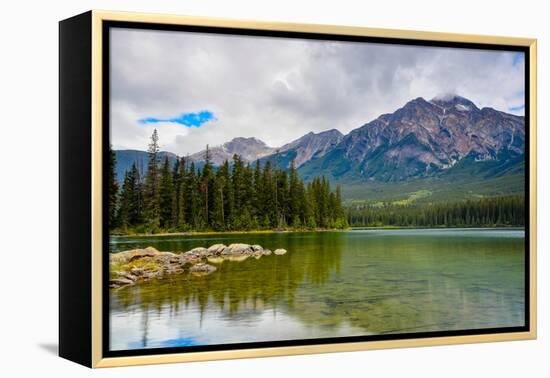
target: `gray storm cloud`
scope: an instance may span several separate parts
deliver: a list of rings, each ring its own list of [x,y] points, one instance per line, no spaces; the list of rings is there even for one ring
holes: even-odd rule
[[[385,113],[392,112],[411,99],[418,97],[431,98],[442,94],[455,93],[471,99],[480,107],[489,106],[506,112],[522,112],[524,84],[524,61],[513,52],[309,40],[124,29],[115,28],[111,33],[111,140],[115,149],[145,149],[153,128],[158,128],[162,149],[182,155],[199,151],[207,144],[218,145],[238,136],[259,138],[272,146],[280,146],[311,131],[318,132],[334,128],[346,133]],[[203,110],[213,111],[216,119],[197,128],[188,128],[176,123],[142,124],[138,120],[150,117],[166,119]]]

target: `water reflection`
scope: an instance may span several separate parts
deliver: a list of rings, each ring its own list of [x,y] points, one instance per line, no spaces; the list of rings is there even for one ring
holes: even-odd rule
[[[457,232],[415,233],[394,231],[358,232],[214,236],[200,238],[194,237],[134,239],[118,239],[112,243],[113,251],[152,245],[161,250],[186,250],[198,246],[236,242],[257,243],[269,248],[285,248],[290,252],[282,256],[265,256],[258,260],[251,258],[241,262],[226,261],[218,265],[218,271],[206,277],[180,275],[117,290],[111,292],[111,348],[117,349],[226,343],[359,335],[374,333],[395,333],[492,327],[517,326],[523,324],[524,304],[523,289],[523,233],[507,230],[506,236],[498,237],[490,230],[464,236]]]

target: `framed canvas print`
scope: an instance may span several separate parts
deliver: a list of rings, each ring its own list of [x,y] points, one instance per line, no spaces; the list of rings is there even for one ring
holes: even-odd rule
[[[60,356],[88,366],[96,367],[526,339],[536,338],[536,41],[532,39],[449,34],[336,26],[257,22],[174,16],[92,11],[60,22]]]

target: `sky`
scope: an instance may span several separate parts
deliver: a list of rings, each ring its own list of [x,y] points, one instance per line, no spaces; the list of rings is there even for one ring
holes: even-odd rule
[[[111,143],[114,149],[131,149],[146,150],[153,128],[158,130],[161,150],[186,155],[203,150],[207,144],[213,146],[220,145],[236,137],[255,137],[274,147],[279,147],[308,133],[336,129],[345,134],[385,113],[393,112],[412,99],[422,97],[428,100],[438,96],[456,94],[470,99],[479,107],[489,107],[519,115],[524,113],[524,73],[525,65],[523,53],[499,51],[312,40],[113,28],[111,32],[110,69],[111,80],[110,105]]]

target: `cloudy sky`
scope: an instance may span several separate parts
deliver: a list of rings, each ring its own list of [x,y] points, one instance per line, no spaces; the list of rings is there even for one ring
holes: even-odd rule
[[[218,145],[237,137],[257,137],[273,147],[280,146],[311,131],[318,132],[335,128],[345,134],[385,113],[393,112],[415,97],[431,98],[448,94],[458,94],[470,99],[480,107],[486,106],[523,116],[524,98],[524,54],[509,52],[307,40],[126,29],[115,28],[111,32],[111,142],[115,149],[146,149],[153,128],[158,128],[161,149],[183,155],[204,149],[206,144]]]

